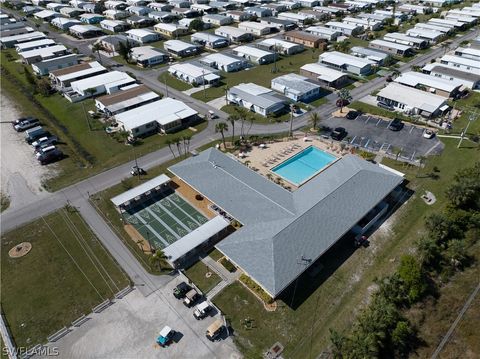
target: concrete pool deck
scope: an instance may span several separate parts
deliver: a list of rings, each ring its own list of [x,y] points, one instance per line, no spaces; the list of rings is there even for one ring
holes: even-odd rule
[[[266,142],[264,147],[256,146],[252,147],[248,152],[243,152],[243,156],[237,155],[240,161],[264,176],[273,180],[278,183],[281,178],[280,183],[285,183],[285,188],[294,190],[298,187],[295,184],[288,182],[283,178],[275,174],[271,169],[291,158],[312,145],[325,152],[339,158],[350,152],[349,147],[341,148],[340,144],[331,140],[327,140],[317,136],[302,136],[291,139],[286,138],[282,141],[276,142],[272,141]]]

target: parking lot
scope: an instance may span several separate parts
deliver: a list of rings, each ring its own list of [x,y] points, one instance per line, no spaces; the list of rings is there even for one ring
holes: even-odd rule
[[[344,141],[348,141],[350,144],[376,152],[381,150],[391,154],[396,154],[400,151],[400,157],[409,160],[413,160],[422,156],[438,154],[442,151],[444,146],[436,136],[429,139],[423,137],[424,129],[407,123],[405,123],[403,128],[399,131],[393,131],[387,128],[391,121],[373,116],[365,115],[360,115],[354,120],[350,120],[343,118],[333,117],[323,122],[322,124],[331,128],[342,127],[348,131],[348,134]]]
[[[233,340],[225,335],[219,341],[211,342],[206,338],[205,333],[208,326],[221,316],[214,309],[204,320],[196,320],[193,315],[193,308],[188,308],[173,296],[173,288],[182,281],[178,276],[165,286],[147,297],[143,296],[139,290],[135,290],[116,302],[101,313],[89,315],[91,319],[56,342],[48,345],[52,347],[58,347],[59,357],[72,359],[77,358],[214,358],[236,359],[241,357],[233,344]],[[155,342],[159,332],[166,324],[178,333],[173,338],[173,343],[165,348],[158,347]]]

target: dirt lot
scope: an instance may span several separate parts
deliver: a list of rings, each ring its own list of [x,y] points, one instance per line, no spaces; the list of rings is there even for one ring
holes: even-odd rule
[[[21,116],[21,111],[17,108],[12,100],[1,94],[0,97],[0,108],[1,116],[0,129],[1,159],[1,192],[10,198],[10,208],[14,208],[18,206],[26,205],[38,196],[42,196],[44,192],[41,187],[41,183],[45,179],[55,175],[55,166],[41,166],[34,158],[32,148],[24,140],[23,133],[17,133],[9,123]]]

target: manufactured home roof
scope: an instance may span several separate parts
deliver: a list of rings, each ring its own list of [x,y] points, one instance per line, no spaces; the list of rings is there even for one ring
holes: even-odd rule
[[[127,83],[135,80],[127,74],[123,72],[117,71],[111,71],[106,73],[76,81],[72,82],[71,86],[81,91],[84,91],[91,88],[95,88],[99,86],[105,85],[114,86],[117,84]]]
[[[347,74],[343,72],[333,69],[317,63],[307,64],[300,68],[306,71],[311,72],[316,74],[318,79],[322,81],[329,82],[333,82],[337,80],[342,77],[347,76]]]
[[[353,66],[360,68],[370,65],[376,64],[372,61],[360,58],[354,56],[335,51],[327,52],[323,53],[318,57],[321,59],[338,66],[348,65]]]
[[[273,38],[267,38],[258,43],[258,45],[275,46],[280,47],[284,49],[287,49],[302,46],[301,44],[294,43],[284,40]]]
[[[215,33],[218,34],[226,34],[230,36],[236,36],[234,37],[241,36],[247,34],[251,34],[243,30],[236,27],[230,26],[221,26],[215,30]]]
[[[126,191],[112,198],[111,199],[115,206],[119,206],[140,196],[151,190],[155,189],[155,188],[167,183],[171,180],[166,174],[162,174],[158,176]]]
[[[269,51],[267,51],[257,48],[250,46],[239,46],[233,49],[233,50],[239,53],[245,54],[251,56],[253,56],[257,58],[260,58],[264,56],[268,56],[273,55],[273,53]]]
[[[402,85],[396,82],[392,82],[382,89],[380,91],[377,96],[380,96],[385,98],[394,100],[407,105],[413,108],[415,108],[432,113],[445,104],[446,98],[424,91]]]
[[[181,63],[174,64],[169,67],[168,71],[172,73],[176,73],[177,72],[188,75],[189,77],[198,78],[203,76],[207,77],[210,74],[214,74],[218,72],[217,70],[205,66],[199,63],[193,63],[183,62]]]
[[[36,40],[27,42],[19,43],[21,44],[16,44],[15,47],[18,52],[21,52],[25,50],[23,49],[32,49],[39,46],[43,46],[48,45],[46,46],[54,45],[56,44],[54,40],[50,39],[39,39],[41,40]]]
[[[377,45],[383,47],[388,47],[396,49],[402,51],[407,51],[411,49],[411,46],[407,45],[405,45],[389,41],[385,40],[378,39],[370,41],[370,44]]]
[[[21,52],[19,55],[26,59],[34,57],[39,56],[43,58],[53,56],[57,53],[60,52],[66,51],[67,49],[65,46],[61,45],[55,45],[53,46],[45,47]]]
[[[427,41],[426,40],[416,37],[409,36],[403,33],[399,33],[397,32],[395,33],[388,33],[384,35],[384,39],[393,39],[398,40],[405,41],[418,44],[424,43]]]
[[[63,81],[72,77],[76,77],[79,73],[83,74],[90,71],[98,71],[98,69],[104,70],[105,68],[96,61],[88,63],[84,63],[53,71],[50,73],[59,79],[59,80]]]
[[[440,78],[426,74],[417,72],[404,72],[399,77],[395,78],[395,82],[396,82],[413,87],[415,87],[418,85],[422,85],[428,87],[445,91],[450,93],[456,89],[462,86],[462,81],[458,80],[452,80],[452,81]]]
[[[337,161],[294,192],[289,192],[271,181],[228,156],[212,148],[172,166],[169,170],[243,224],[241,228],[220,242],[217,247],[273,296],[277,295],[291,283],[398,185],[403,181],[401,177],[353,155],[348,155]]]
[[[464,66],[468,66],[472,68],[480,69],[480,61],[467,58],[459,56],[451,55],[446,54],[440,59],[443,63],[443,61],[450,62],[455,64],[459,64]]]
[[[133,129],[148,123],[155,121],[161,125],[166,125],[175,121],[190,117],[198,113],[197,112],[180,101],[168,97],[139,107],[119,114],[115,115],[116,120],[122,123],[126,128]]]
[[[275,78],[271,80],[272,88],[274,84],[276,84],[282,87],[292,93],[299,95],[305,94],[306,93],[320,88],[320,85],[312,82],[307,77],[299,75],[292,73],[289,74],[283,75]]]

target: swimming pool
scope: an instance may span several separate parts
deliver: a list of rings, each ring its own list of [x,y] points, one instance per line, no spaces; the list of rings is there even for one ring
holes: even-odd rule
[[[271,171],[288,181],[298,186],[319,172],[328,165],[337,159],[336,157],[313,146],[310,146],[299,153],[271,169]]]

